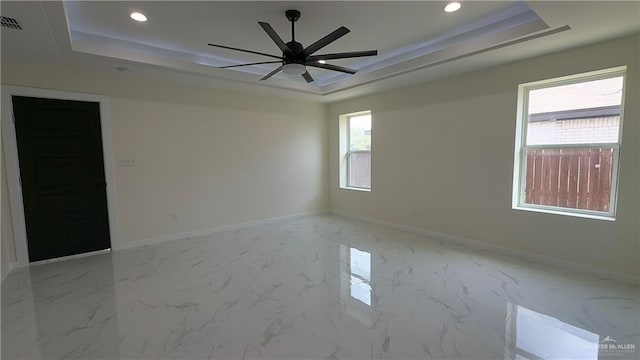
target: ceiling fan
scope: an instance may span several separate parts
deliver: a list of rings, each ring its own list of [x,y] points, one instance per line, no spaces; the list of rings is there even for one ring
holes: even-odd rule
[[[277,61],[268,61],[225,66],[219,68],[230,68],[263,64],[280,63],[281,65],[259,80],[266,80],[281,71],[288,74],[301,75],[308,83],[315,81],[307,70],[307,66],[336,71],[351,74],[355,74],[356,70],[329,64],[324,61],[328,60],[358,57],[373,56],[377,55],[377,50],[337,53],[317,55],[312,55],[316,52],[350,32],[350,30],[343,26],[310,45],[305,48],[300,43],[295,40],[295,31],[294,24],[300,17],[300,12],[297,10],[287,10],[284,15],[291,23],[292,40],[287,43],[283,41],[271,26],[271,25],[265,22],[258,22],[258,23],[282,52],[282,56],[275,55],[249,50],[214,44],[207,44],[210,46],[266,56],[277,59]]]

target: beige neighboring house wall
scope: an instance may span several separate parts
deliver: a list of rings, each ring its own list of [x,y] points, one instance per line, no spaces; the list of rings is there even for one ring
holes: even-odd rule
[[[591,143],[614,143],[618,142],[618,138],[620,122],[620,116],[610,116],[606,117],[581,119],[557,120],[553,119],[545,121],[529,122],[527,137],[529,143],[540,144],[568,144]]]

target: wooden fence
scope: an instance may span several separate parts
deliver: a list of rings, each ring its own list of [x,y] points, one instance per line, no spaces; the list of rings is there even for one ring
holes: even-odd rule
[[[371,188],[371,151],[353,151],[349,153],[349,186],[355,186],[365,188]]]
[[[525,202],[529,204],[535,204],[609,212],[612,173],[613,167],[613,148],[595,148],[551,149],[527,149]]]

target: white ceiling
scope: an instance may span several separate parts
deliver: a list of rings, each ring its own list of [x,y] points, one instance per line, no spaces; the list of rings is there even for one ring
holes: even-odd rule
[[[281,95],[302,97],[318,101],[331,101],[374,92],[592,43],[640,31],[640,3],[635,1],[542,2],[466,1],[457,13],[444,13],[444,1],[343,1],[339,2],[319,1],[254,2],[116,1],[25,2],[1,1],[1,15],[16,18],[24,29],[20,31],[2,28],[2,61],[48,61],[81,64],[108,71],[124,67],[129,75],[171,79],[203,86],[232,87]],[[269,22],[285,42],[290,40],[290,25],[283,13],[290,8],[300,10],[302,14],[296,25],[296,40],[308,45],[341,26],[345,26],[352,31],[316,54],[377,49],[380,55],[374,57],[328,61],[333,64],[358,69],[358,74],[350,75],[319,69],[309,69],[316,81],[308,84],[299,76],[293,77],[281,73],[265,81],[258,81],[278,64],[221,69],[217,66],[271,60],[261,56],[206,46],[213,43],[279,55],[280,51],[256,22]],[[133,11],[144,12],[150,20],[145,23],[133,22],[128,15]]]

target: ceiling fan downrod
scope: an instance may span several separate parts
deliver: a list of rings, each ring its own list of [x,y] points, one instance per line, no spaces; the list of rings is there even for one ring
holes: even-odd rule
[[[295,25],[294,27],[295,22],[299,19],[301,14],[298,10],[290,9],[285,12],[286,17],[291,23],[292,42],[295,42]]]

